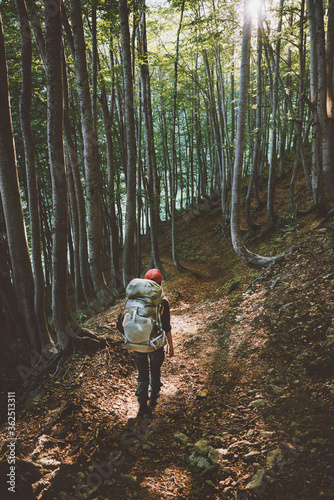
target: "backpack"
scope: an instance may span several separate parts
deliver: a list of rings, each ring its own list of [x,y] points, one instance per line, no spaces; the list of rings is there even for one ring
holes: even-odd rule
[[[167,341],[161,324],[162,288],[155,281],[138,278],[134,278],[128,285],[126,289],[126,301],[123,319],[122,323],[125,346],[130,350],[141,352],[151,352],[165,345]]]

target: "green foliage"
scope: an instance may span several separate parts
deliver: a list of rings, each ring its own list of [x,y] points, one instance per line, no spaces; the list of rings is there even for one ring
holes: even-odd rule
[[[194,261],[201,262],[206,262],[207,256],[203,252],[201,244],[188,241],[182,241],[177,246],[177,251],[180,258],[190,262]]]
[[[93,301],[90,303],[85,307],[72,312],[73,316],[73,317],[77,323],[81,324],[88,320],[88,319],[96,314],[96,311],[100,309],[100,305],[99,305],[98,301]]]

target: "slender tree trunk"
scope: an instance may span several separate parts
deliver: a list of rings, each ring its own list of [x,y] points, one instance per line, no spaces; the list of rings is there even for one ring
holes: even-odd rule
[[[73,184],[74,190],[72,203],[77,207],[78,223],[78,235],[79,239],[77,242],[77,236],[74,237],[75,242],[75,252],[78,253],[79,259],[80,282],[83,290],[84,298],[87,304],[93,302],[90,286],[90,272],[88,262],[87,233],[86,228],[86,214],[85,203],[79,168],[79,160],[76,146],[73,140],[70,116],[70,109],[68,85],[65,63],[65,59],[63,56],[63,76],[64,122],[64,135],[70,170],[69,174],[73,179]],[[82,293],[77,289],[78,300]],[[83,305],[80,301],[77,305],[80,309]]]
[[[271,224],[275,224],[277,217],[274,211],[274,203],[275,181],[276,175],[277,153],[277,135],[276,130],[278,118],[278,91],[279,73],[280,51],[280,44],[281,38],[280,34],[282,23],[283,0],[280,0],[279,9],[279,19],[277,29],[277,36],[273,75],[272,98],[271,96],[272,105],[271,122],[272,120],[270,158],[268,182],[267,214],[270,225]]]
[[[287,58],[287,67],[286,69],[287,73],[285,81],[285,86],[283,81],[282,84],[282,90],[285,94],[284,105],[284,111],[283,126],[281,130],[280,150],[279,157],[279,172],[281,177],[284,172],[284,162],[285,152],[289,153],[291,145],[291,138],[293,134],[293,126],[292,128],[292,132],[290,135],[290,140],[288,143],[288,148],[286,148],[286,145],[288,133],[288,108],[289,110],[288,100],[292,100],[293,96],[292,80],[291,76],[292,70],[292,52],[289,47]],[[292,33],[293,21],[293,14],[291,11],[289,21],[289,29]]]
[[[162,266],[159,255],[158,242],[158,237],[160,217],[159,215],[160,205],[160,187],[157,172],[157,166],[154,136],[153,120],[151,100],[151,96],[150,79],[148,63],[146,25],[145,11],[141,12],[138,34],[138,44],[140,60],[141,90],[141,95],[143,110],[145,134],[146,158],[147,162],[148,192],[150,220],[151,253],[154,267],[160,270],[164,275],[166,274]]]
[[[312,167],[311,171],[312,177],[312,187],[313,199],[319,213],[323,214],[327,212],[327,206],[324,194],[322,159],[322,138],[320,122],[318,101],[319,87],[318,70],[319,72],[318,61],[318,57],[317,44],[319,41],[317,34],[316,9],[316,2],[313,0],[307,0],[309,18],[310,38],[310,91],[311,95],[309,104],[313,115],[312,130]]]
[[[179,41],[182,24],[184,10],[185,0],[182,0],[180,19],[177,35],[176,46],[176,51],[174,63],[174,79],[173,102],[172,120],[171,141],[171,152],[172,160],[170,184],[171,184],[171,205],[172,239],[172,256],[174,265],[180,273],[184,270],[183,266],[179,263],[177,256],[176,242],[175,227],[177,186],[176,175],[176,164],[177,160],[176,155],[175,136],[176,126],[176,119],[177,89],[178,67]]]
[[[305,71],[304,56],[304,18],[305,0],[302,0],[301,4],[300,13],[299,49],[299,73],[298,92],[299,96],[298,103],[298,120],[295,124],[296,138],[296,150],[293,170],[290,183],[289,196],[289,205],[291,213],[298,213],[298,209],[294,202],[294,190],[297,173],[300,160],[304,163],[303,156],[303,140],[302,136],[303,130],[304,104],[302,97],[304,90]],[[306,182],[311,192],[312,189],[310,184],[308,171],[305,176]]]
[[[254,222],[251,215],[251,201],[252,195],[258,193],[258,165],[260,160],[261,148],[262,130],[261,132],[262,120],[262,69],[261,65],[262,61],[262,32],[259,24],[257,32],[257,83],[255,127],[256,131],[252,162],[252,169],[246,197],[245,210],[246,219],[249,227],[253,230],[259,229],[259,225]],[[258,196],[254,197],[258,199]]]
[[[131,48],[128,15],[128,7],[127,0],[119,0],[120,29],[121,33],[122,57],[124,87],[125,113],[125,129],[127,149],[127,164],[126,168],[127,174],[127,184],[126,211],[124,244],[123,257],[123,283],[125,287],[134,276],[134,260],[135,254],[134,249],[136,226],[136,137],[134,111],[134,104],[133,81],[131,58]]]
[[[115,201],[115,177],[114,154],[114,147],[111,127],[114,105],[114,90],[111,99],[111,112],[109,112],[105,88],[104,83],[101,83],[101,102],[104,120],[104,125],[106,137],[107,149],[108,184],[108,194],[107,198],[108,210],[108,217],[110,229],[111,264],[112,277],[111,282],[112,289],[118,293],[123,289],[122,280],[120,275],[119,262],[119,238],[116,218]]]
[[[224,141],[226,145],[226,149],[227,169],[225,176],[226,192],[226,199],[227,197],[227,193],[231,186],[230,187],[231,182],[227,179],[231,179],[233,170],[232,151],[231,141],[229,135],[227,116],[227,112],[225,103],[224,88],[223,73],[221,65],[220,46],[216,44],[215,51],[215,55],[217,63],[217,71],[219,79],[220,90],[221,94],[221,106],[224,128]],[[233,83],[231,80],[231,89],[233,89]],[[229,219],[228,206],[227,207],[227,211],[229,221]],[[227,205],[227,199],[225,204]],[[232,117],[234,114],[232,112]],[[223,134],[222,137],[223,140]]]
[[[30,27],[26,6],[24,0],[16,0],[16,6],[19,17],[21,32],[21,63],[22,86],[20,104],[20,119],[22,135],[24,145],[28,199],[31,239],[31,255],[34,278],[34,307],[42,349],[43,352],[54,352],[54,346],[49,333],[46,319],[45,308],[45,287],[41,251],[41,238],[37,176],[36,167],[35,145],[31,125],[31,107],[32,85],[31,69],[32,57],[32,47]]]
[[[137,162],[138,160],[137,177],[137,230],[136,230],[138,237],[136,248],[136,273],[139,277],[141,275],[142,265],[142,253],[141,236],[142,228],[143,206],[142,192],[144,180],[142,160],[142,149],[140,146],[138,149],[138,155]],[[137,136],[137,144],[140,145],[142,141],[142,105],[138,105]],[[138,85],[140,89],[140,97],[142,91],[140,81],[140,77]],[[152,259],[152,250],[151,255],[150,259]],[[142,102],[141,96],[140,101]]]
[[[46,18],[45,33],[46,67],[48,108],[48,143],[49,157],[52,181],[53,201],[52,255],[52,326],[57,335],[58,346],[64,351],[69,342],[67,331],[68,325],[67,309],[68,305],[67,237],[68,233],[68,206],[67,191],[62,132],[63,132],[63,112],[61,42],[60,1],[55,4],[55,10],[52,16],[48,12],[48,2],[45,0],[45,14]]]
[[[77,325],[70,314],[68,302],[68,263],[67,259],[68,241],[68,196],[63,141],[63,113],[62,54],[60,0],[53,4],[53,10],[49,12],[49,0],[44,0],[45,14],[45,64],[47,84],[48,147],[52,184],[53,216],[52,241],[52,319],[51,324],[57,336],[57,344],[61,351],[66,351],[71,344],[82,345],[96,343],[89,338],[84,339],[78,338],[86,333],[90,337],[94,336],[90,332],[86,332]]]
[[[15,293],[20,312],[24,323],[24,329],[19,333],[29,354],[34,350],[39,350],[40,342],[34,308],[34,283],[26,235],[26,231],[23,214],[17,170],[16,157],[9,96],[7,68],[2,19],[0,14],[0,113],[1,117],[0,124],[0,191],[2,200],[12,268],[12,275]]]
[[[334,168],[333,164],[334,152],[334,1],[330,0],[328,7],[328,17],[327,40],[327,55],[326,64],[327,86],[327,110],[329,127],[328,134],[329,134],[328,143],[329,148],[328,153],[328,160],[324,168],[324,172],[325,180],[329,179],[329,187],[328,192],[333,202],[333,186]]]
[[[327,38],[328,46],[328,57],[326,57],[326,47],[324,23],[324,13],[323,2],[315,2],[315,16],[317,43],[316,41],[318,89],[317,110],[321,129],[322,139],[323,174],[325,187],[331,201],[334,201],[334,169],[333,165],[334,151],[334,130],[333,113],[334,105],[333,100],[334,94],[332,82],[333,82],[333,64],[334,42],[334,9],[333,5],[329,4],[328,28],[328,34]]]
[[[92,39],[92,109],[93,125],[95,130],[97,130],[97,77],[98,63],[97,40],[97,17],[96,8],[94,5],[92,8],[91,37]]]
[[[70,229],[69,234],[72,235],[73,257],[72,255],[73,263],[72,281],[74,277],[75,302],[77,310],[81,308],[85,300],[82,286],[80,268],[80,255],[79,253],[80,243],[79,220],[77,203],[74,184],[73,173],[70,159],[70,155],[67,151],[67,178],[69,199],[70,215]]]
[[[1,198],[0,195],[0,323],[2,326],[2,341],[4,333],[8,334],[9,341],[13,341],[21,336],[20,332],[25,331],[25,326],[20,314],[11,277],[11,271],[9,261],[9,252],[7,242],[7,237],[5,229],[5,224]]]
[[[103,241],[102,218],[100,202],[100,187],[98,165],[98,153],[97,132],[94,126],[90,94],[86,55],[85,41],[80,0],[69,0],[71,17],[75,57],[75,68],[81,112],[82,128],[84,151],[84,159],[86,184],[87,217],[90,266],[92,279],[95,292],[98,300],[101,304],[106,305],[111,304],[113,300],[112,294],[106,284],[103,271]]]
[[[249,251],[245,246],[242,240],[240,225],[240,207],[242,171],[245,140],[245,134],[246,114],[249,86],[251,33],[252,29],[251,14],[249,7],[250,0],[244,0],[244,19],[242,41],[240,80],[237,127],[235,163],[234,166],[233,177],[231,207],[231,235],[233,247],[239,258],[248,264],[258,266],[267,266],[280,257],[263,257]]]
[[[197,201],[197,205],[199,204],[200,200],[201,186],[202,182],[201,175],[203,167],[202,164],[202,143],[201,120],[200,96],[198,85],[197,84],[195,103],[195,122],[196,146],[196,150],[198,170],[198,178]]]

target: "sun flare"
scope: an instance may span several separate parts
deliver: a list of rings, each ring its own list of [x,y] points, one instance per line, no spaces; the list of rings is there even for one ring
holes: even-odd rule
[[[247,8],[249,12],[253,19],[253,22],[257,23],[259,19],[263,4],[263,0],[248,0]]]

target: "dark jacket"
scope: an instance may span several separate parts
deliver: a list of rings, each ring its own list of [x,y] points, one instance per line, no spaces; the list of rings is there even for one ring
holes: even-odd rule
[[[170,319],[170,304],[168,300],[164,297],[163,296],[162,303],[162,310],[161,317],[162,327],[165,333],[167,333],[171,330]]]

